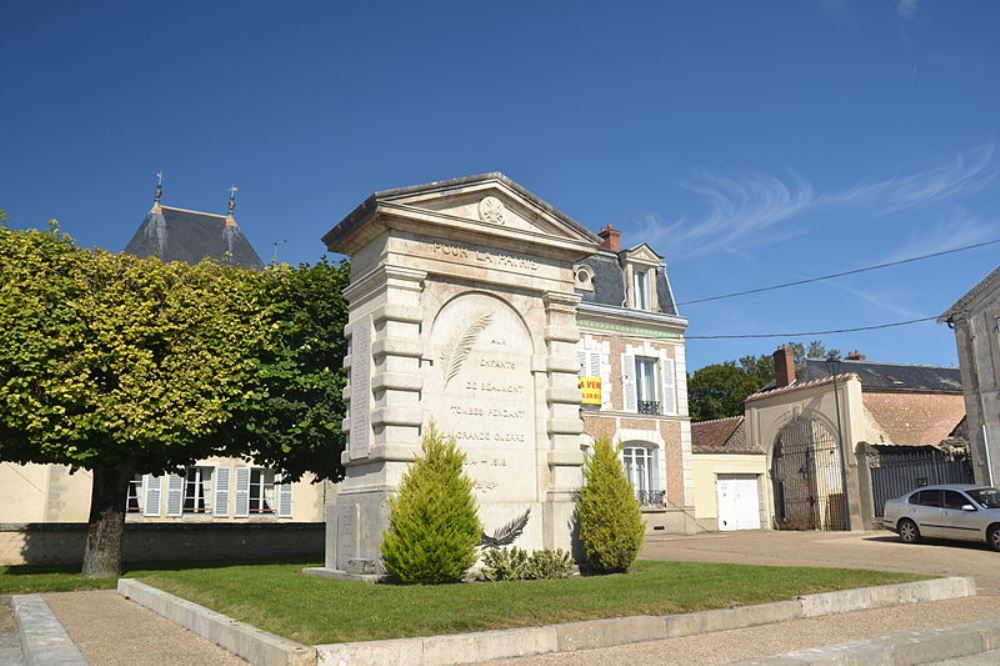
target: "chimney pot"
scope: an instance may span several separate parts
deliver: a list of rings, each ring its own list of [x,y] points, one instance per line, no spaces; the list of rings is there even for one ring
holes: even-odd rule
[[[601,247],[614,252],[620,252],[621,248],[621,241],[620,243],[621,234],[620,230],[615,229],[611,224],[608,224],[598,232],[598,236],[603,240]]]
[[[788,386],[795,382],[796,378],[794,355],[792,348],[788,345],[783,345],[776,350],[773,355],[774,366],[776,378],[776,385],[778,388]]]

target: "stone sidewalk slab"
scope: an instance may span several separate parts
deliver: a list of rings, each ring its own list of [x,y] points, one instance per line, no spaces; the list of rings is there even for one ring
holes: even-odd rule
[[[87,663],[60,623],[40,595],[18,595],[13,597],[13,607],[23,660],[29,666],[86,666]]]

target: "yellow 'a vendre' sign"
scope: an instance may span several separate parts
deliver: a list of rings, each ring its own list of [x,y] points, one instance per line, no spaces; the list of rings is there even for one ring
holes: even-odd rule
[[[581,376],[578,381],[582,396],[582,404],[587,405],[602,405],[602,394],[601,377]]]

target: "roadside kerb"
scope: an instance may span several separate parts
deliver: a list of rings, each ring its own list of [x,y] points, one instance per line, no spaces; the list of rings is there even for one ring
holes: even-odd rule
[[[36,594],[31,595],[16,595],[11,598],[19,640],[24,661],[27,666],[39,665],[86,666],[86,661],[71,640],[62,625],[42,598]]]
[[[821,664],[829,666],[853,666],[859,664],[878,664],[882,666],[912,666],[975,655],[1000,648],[1000,619],[989,619],[949,627],[935,628],[890,635],[867,640],[855,641],[814,648],[793,651],[773,656],[739,662],[732,666],[804,666],[810,664]]]
[[[133,579],[119,579],[117,589],[119,594],[201,636],[258,666],[314,666],[317,662],[317,654],[315,649],[262,630],[155,588]]]
[[[954,577],[801,596],[789,601],[664,616],[638,616],[599,619],[543,626],[409,638],[318,645],[310,648],[257,629],[134,580],[121,578],[118,585],[121,594],[256,664],[274,664],[338,666],[352,665],[393,666],[472,663],[498,659],[589,649],[686,636],[896,605],[974,596],[977,590],[973,578]]]

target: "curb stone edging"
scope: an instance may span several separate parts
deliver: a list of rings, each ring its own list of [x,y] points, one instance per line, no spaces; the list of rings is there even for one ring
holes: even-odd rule
[[[974,578],[953,577],[800,596],[794,600],[665,616],[636,616],[599,619],[533,627],[384,640],[304,646],[237,621],[226,616],[132,579],[119,579],[118,593],[243,657],[254,664],[301,666],[410,666],[456,664],[614,646],[624,644],[679,637],[904,604],[974,596],[976,592]],[[1000,623],[995,637],[988,640],[1000,649]],[[792,661],[788,664],[800,664],[809,662]],[[984,635],[979,644],[988,643]]]
[[[87,662],[69,637],[64,628],[39,594],[16,595],[11,598],[23,658],[26,666],[58,664],[62,666],[86,666]]]
[[[903,604],[975,596],[976,590],[974,578],[952,577],[892,585],[861,588],[802,596],[789,601],[664,616],[637,616],[602,619],[515,629],[376,641],[316,645],[319,666],[357,665],[362,666],[411,666],[471,663],[490,660],[603,647],[686,636],[774,623],[803,618],[850,612]],[[996,643],[1000,648],[1000,631]]]
[[[896,666],[923,664],[964,657],[1000,649],[1000,619],[990,619],[942,628],[935,628],[889,635],[867,640],[854,641],[815,648],[798,650],[768,657],[738,662],[732,666],[803,666],[811,664],[838,665],[849,665],[873,663]]]
[[[159,615],[226,649],[256,665],[267,666],[314,666],[317,662],[317,653],[315,649],[262,630],[135,580],[119,579],[117,589],[118,593]]]

